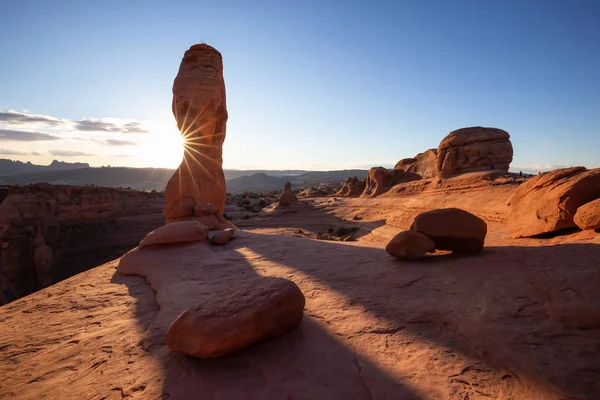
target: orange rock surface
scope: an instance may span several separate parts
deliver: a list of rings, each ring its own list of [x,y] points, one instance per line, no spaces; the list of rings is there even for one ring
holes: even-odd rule
[[[171,324],[166,335],[166,343],[172,350],[201,358],[213,358],[232,353],[258,341],[279,336],[299,323],[302,318],[305,301],[304,295],[293,282],[285,279],[264,277],[238,285],[206,302],[186,310]]]
[[[222,147],[225,139],[227,117],[225,86],[223,78],[223,66],[221,54],[211,46],[204,44],[193,45],[185,54],[173,85],[173,110],[179,130],[184,139],[184,159],[166,186],[166,201],[164,213],[168,221],[188,217],[223,213],[225,198],[225,179],[222,167]]]
[[[577,227],[574,218],[578,208],[600,197],[600,169],[587,170],[583,167],[572,167],[548,172],[532,178],[520,186],[509,201],[510,209],[508,220],[508,225],[511,231],[511,235],[516,238],[527,237],[554,232],[564,229]]]

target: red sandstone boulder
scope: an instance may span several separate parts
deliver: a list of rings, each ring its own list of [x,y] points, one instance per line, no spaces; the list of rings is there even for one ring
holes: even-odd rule
[[[299,323],[302,318],[305,301],[304,296],[295,283],[286,279],[270,277],[265,277],[243,283],[201,305],[187,309],[171,324],[166,335],[166,343],[172,350],[200,358],[212,358],[229,354],[264,339],[279,336]]]
[[[557,231],[563,229],[577,227],[574,218],[577,210],[582,206],[600,197],[600,169],[588,170],[583,167],[572,167],[548,172],[537,176],[520,185],[509,201],[510,208],[507,220],[513,238],[534,236]],[[580,216],[585,215],[585,208]]]
[[[148,233],[139,244],[139,247],[145,247],[153,245],[170,244],[203,241],[207,238],[208,228],[203,224],[194,220],[188,220],[184,221],[179,221],[168,224]]]
[[[460,253],[471,253],[478,252],[482,250],[487,232],[487,224],[480,218],[466,211],[456,208],[445,208],[422,213],[415,218],[410,228],[410,230],[422,233],[429,237],[435,244],[435,248],[441,250],[449,250]]]
[[[365,197],[373,197],[381,194],[387,191],[393,186],[397,184],[422,179],[419,175],[401,170],[392,170],[382,167],[375,167],[370,169],[366,179],[365,188],[362,194]]]
[[[423,258],[427,253],[435,251],[435,243],[428,237],[420,232],[407,230],[399,233],[388,243],[385,250],[389,254],[401,260],[413,260]]]
[[[287,182],[284,187],[284,189],[280,197],[279,201],[279,205],[283,205],[285,206],[293,204],[298,202],[298,200],[291,188],[291,183]]]
[[[233,236],[235,232],[235,228],[228,228],[223,230],[212,230],[208,232],[208,240],[211,244],[220,245],[226,244],[230,241]]]
[[[587,230],[600,229],[600,198],[585,204],[579,207],[576,212],[574,217],[574,221],[581,230]]]
[[[437,158],[437,149],[430,149],[423,153],[420,153],[413,158],[409,158],[401,160],[396,164],[394,169],[414,173],[419,175],[424,178],[432,178],[437,176],[437,166],[436,162]]]
[[[497,128],[475,127],[457,129],[447,135],[440,144],[437,150],[436,168],[438,176],[445,178],[461,173],[494,170],[507,172],[513,157],[513,150],[509,134],[505,131]]]

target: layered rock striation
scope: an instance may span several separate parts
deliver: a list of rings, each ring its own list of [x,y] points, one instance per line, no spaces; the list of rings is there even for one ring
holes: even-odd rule
[[[131,190],[99,187],[80,187],[60,185],[36,184],[5,188],[5,197],[0,206],[0,304],[6,303],[45,287],[59,280],[117,257],[140,240],[146,232],[164,221],[160,212],[164,200],[158,195]],[[128,218],[127,225],[121,222]]]

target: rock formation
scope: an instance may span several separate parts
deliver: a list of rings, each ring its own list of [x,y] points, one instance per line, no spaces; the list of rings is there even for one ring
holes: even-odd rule
[[[507,221],[513,238],[536,236],[577,226],[574,220],[578,208],[600,197],[600,169],[587,170],[583,167],[573,167],[550,171],[534,177],[522,184],[508,201],[510,207]]]
[[[361,195],[365,189],[366,185],[366,180],[361,180],[356,176],[352,177],[354,178],[349,177],[345,180],[342,186],[339,191],[334,196],[347,197],[353,197]]]
[[[428,237],[420,232],[407,230],[399,233],[388,243],[385,249],[387,253],[401,260],[413,260],[422,258],[428,253],[435,251],[435,243]]]
[[[513,151],[510,136],[506,131],[497,128],[475,127],[459,129],[449,133],[441,142],[437,149],[430,149],[414,157],[400,160],[395,166],[395,170],[401,170],[417,174],[424,178],[448,178],[458,174],[470,172],[489,171],[507,172],[513,157]]]
[[[398,169],[390,170],[383,167],[376,167],[370,169],[365,182],[365,188],[361,196],[366,197],[373,197],[381,194],[387,191],[393,186],[397,184],[421,179],[421,177],[414,173],[408,172]]]
[[[117,257],[136,244],[149,230],[165,222],[160,212],[163,202],[162,196],[132,190],[98,187],[79,187],[60,185],[36,184],[23,186],[11,186],[5,190],[5,198],[0,205],[0,305],[45,287],[59,280]],[[121,222],[126,218],[130,219],[125,223]]]
[[[235,233],[235,228],[228,228],[223,230],[214,230],[208,232],[208,240],[211,244],[218,245],[222,245],[228,243],[233,237]]]
[[[298,202],[298,200],[291,188],[291,183],[287,182],[285,185],[279,200],[279,205],[286,206],[293,204]]]
[[[482,250],[487,232],[487,224],[480,218],[470,213],[458,208],[448,208],[429,211],[419,214],[414,220],[410,228],[410,230],[422,233],[429,237],[435,244],[435,248],[441,250],[447,250],[459,253],[471,253],[478,252]]]
[[[395,165],[395,170],[402,170],[420,175],[423,178],[432,178],[437,176],[436,162],[437,158],[437,149],[430,149],[425,152],[417,154],[414,158],[410,158],[401,160]]]
[[[306,197],[322,197],[327,195],[327,193],[319,188],[317,187],[309,187],[301,192],[300,194],[299,192],[299,196]]]
[[[436,170],[439,177],[446,178],[460,173],[493,170],[507,172],[513,157],[513,150],[509,134],[505,131],[497,128],[475,127],[469,127],[456,130],[447,135],[440,144],[437,150]]]
[[[206,239],[208,232],[208,228],[203,224],[194,220],[188,220],[186,221],[179,221],[168,224],[148,233],[139,244],[139,247],[143,247],[155,245],[181,243],[193,242],[198,241],[202,241]]]
[[[574,217],[574,221],[580,229],[585,230],[600,229],[600,197],[595,200],[585,204],[579,207],[576,212]]]
[[[172,323],[167,332],[166,343],[172,350],[200,358],[212,358],[229,354],[263,339],[279,336],[299,323],[302,318],[305,301],[304,295],[295,283],[286,279],[271,277],[263,277],[250,282],[242,283],[198,306],[187,309]]]
[[[184,156],[181,164],[166,186],[166,204],[163,211],[168,221],[191,217],[218,216],[219,221],[224,222],[221,217],[225,200],[225,179],[222,167],[222,147],[226,133],[227,110],[222,58],[217,50],[207,44],[197,44],[186,51],[173,85],[173,111],[179,129],[184,139]]]

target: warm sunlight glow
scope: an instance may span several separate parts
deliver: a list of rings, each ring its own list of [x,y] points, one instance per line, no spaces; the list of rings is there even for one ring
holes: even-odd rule
[[[165,123],[161,123],[157,122],[152,124],[152,133],[147,135],[137,148],[136,154],[143,165],[159,168],[177,168],[181,162],[183,157],[183,139],[173,122]]]

